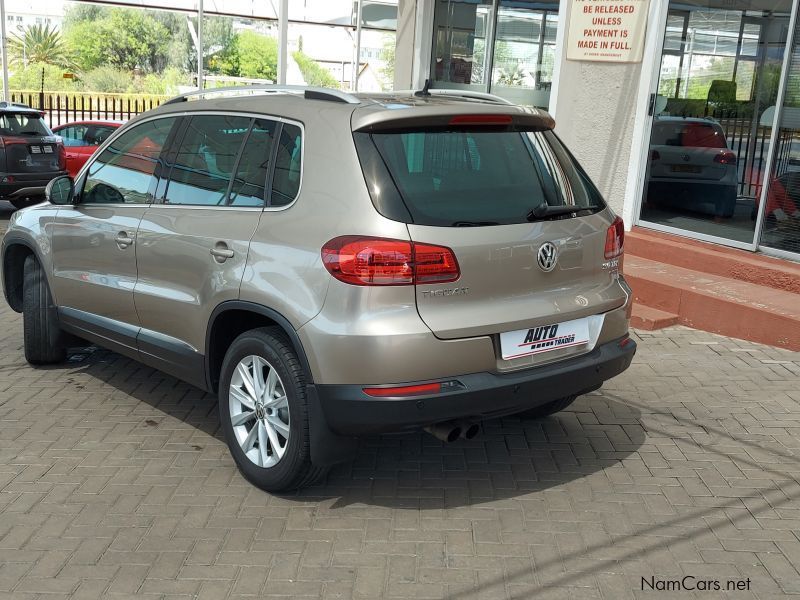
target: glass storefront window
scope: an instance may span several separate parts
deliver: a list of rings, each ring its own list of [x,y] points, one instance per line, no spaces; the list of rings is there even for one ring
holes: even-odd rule
[[[778,90],[792,0],[776,0],[770,10],[761,10],[756,0],[743,0],[735,10],[717,0],[670,0],[650,142],[647,171],[640,218],[643,223],[715,238],[721,238],[746,246],[755,245],[755,228],[772,136],[772,127],[761,117],[774,105]]]
[[[780,112],[773,163],[769,173],[768,185],[762,222],[760,242],[762,246],[785,252],[800,253],[800,21],[794,33],[794,40],[787,79],[785,96]]]
[[[434,87],[464,87],[500,95],[516,103],[544,107],[548,107],[555,55],[555,41],[558,22],[558,2],[532,2],[521,0],[438,0],[435,8],[433,51],[431,70]]]

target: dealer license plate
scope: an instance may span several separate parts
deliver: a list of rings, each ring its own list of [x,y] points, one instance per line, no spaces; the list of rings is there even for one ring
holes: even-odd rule
[[[583,318],[565,322],[539,326],[533,328],[501,333],[500,337],[501,345],[501,354],[503,359],[510,359],[547,352],[559,349],[580,346],[588,343],[589,337],[588,318]]]
[[[701,167],[693,165],[673,165],[670,169],[674,172],[685,173],[701,173]]]

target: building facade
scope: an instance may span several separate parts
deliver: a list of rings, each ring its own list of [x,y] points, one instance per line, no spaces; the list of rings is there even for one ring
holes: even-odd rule
[[[398,8],[395,88],[420,88],[428,78],[433,87],[464,89],[493,93],[518,103],[548,109],[555,117],[558,131],[627,224],[800,261],[800,25],[797,18],[799,0],[627,0],[647,13],[640,60],[613,62],[568,59],[566,50],[575,11],[600,0],[527,1],[523,0],[400,0]]]

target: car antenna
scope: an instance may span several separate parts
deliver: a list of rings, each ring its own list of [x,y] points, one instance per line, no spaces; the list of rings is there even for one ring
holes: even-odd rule
[[[418,97],[427,97],[431,96],[429,90],[431,83],[431,79],[426,79],[422,90],[415,92],[414,95]]]

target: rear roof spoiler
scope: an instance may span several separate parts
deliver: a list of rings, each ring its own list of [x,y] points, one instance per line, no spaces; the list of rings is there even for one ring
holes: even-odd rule
[[[420,129],[475,128],[479,129],[483,127],[494,130],[544,131],[553,129],[555,125],[554,119],[548,113],[498,105],[490,105],[470,107],[475,109],[467,112],[463,108],[455,113],[451,106],[435,107],[440,110],[385,110],[368,114],[353,120],[353,131],[372,132]]]

